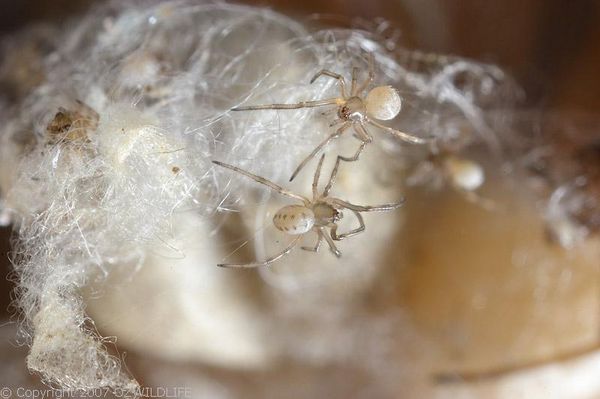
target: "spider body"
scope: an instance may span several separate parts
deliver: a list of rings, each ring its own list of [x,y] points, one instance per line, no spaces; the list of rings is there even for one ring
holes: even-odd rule
[[[322,227],[324,226],[328,226],[339,221],[343,218],[343,213],[339,210],[333,205],[325,201],[319,201],[314,204],[312,208],[315,216],[315,225]]]
[[[301,202],[301,204],[287,205],[278,210],[274,215],[273,222],[277,229],[287,234],[295,237],[287,247],[278,254],[262,262],[235,264],[222,264],[218,266],[231,267],[252,267],[268,265],[289,253],[304,235],[313,232],[317,234],[317,241],[314,247],[301,247],[306,251],[318,252],[324,239],[332,252],[337,257],[341,256],[341,252],[337,249],[334,241],[339,241],[363,232],[366,228],[360,212],[385,211],[396,209],[402,205],[403,201],[397,203],[374,206],[366,206],[356,205],[337,198],[328,196],[336,177],[339,165],[339,158],[333,169],[329,180],[322,193],[318,194],[318,183],[324,157],[324,153],[320,160],[313,179],[312,190],[313,194],[312,199],[291,192],[266,179],[236,167],[216,161],[213,163],[237,172],[258,182],[265,185],[283,195]],[[338,223],[343,217],[342,209],[348,209],[354,214],[359,224],[357,228],[342,234],[338,234]]]
[[[305,234],[315,226],[320,227],[325,227],[333,223],[337,222],[343,217],[343,213],[330,204],[325,201],[320,201],[309,207],[302,205],[288,205],[278,210],[273,217],[274,226],[279,230],[291,235]]]
[[[426,144],[429,140],[414,136],[381,124],[377,121],[390,120],[396,117],[401,109],[401,99],[396,89],[390,86],[379,86],[367,91],[375,76],[372,55],[369,61],[368,78],[362,83],[358,85],[358,68],[353,68],[350,91],[348,93],[344,76],[328,70],[321,70],[311,79],[310,84],[323,75],[337,80],[340,88],[340,97],[318,100],[303,101],[292,104],[275,104],[235,107],[231,109],[235,111],[262,110],[277,110],[307,108],[337,105],[337,118],[330,126],[341,125],[337,130],[323,140],[300,164],[291,176],[290,181],[294,179],[303,167],[325,147],[333,140],[339,137],[348,129],[353,128],[355,135],[361,142],[358,150],[353,157],[338,156],[338,160],[352,162],[357,160],[367,144],[372,142],[372,137],[367,129],[368,125],[389,133],[403,141],[415,144]]]
[[[452,185],[461,190],[468,191],[474,191],[481,187],[485,180],[483,168],[477,163],[468,159],[455,157],[456,156],[447,156],[442,163],[444,163],[443,167]]]
[[[316,220],[313,210],[302,205],[289,205],[282,208],[276,212],[273,218],[273,225],[279,230],[292,235],[303,234],[311,230],[315,224]]]
[[[390,120],[396,117],[400,113],[402,101],[396,89],[390,86],[380,86],[372,89],[367,95],[365,101],[365,107],[367,114],[373,118],[380,120]]]
[[[338,117],[343,121],[362,123],[366,118],[367,112],[366,103],[359,97],[355,96],[348,99],[339,107],[338,112]]]
[[[497,206],[493,201],[480,196],[477,191],[485,182],[485,173],[483,167],[478,163],[472,160],[458,156],[447,150],[432,153],[428,159],[419,165],[408,181],[410,185],[422,184],[429,180],[432,184],[438,188],[445,184],[447,184],[469,201],[477,204],[487,210],[496,210]]]

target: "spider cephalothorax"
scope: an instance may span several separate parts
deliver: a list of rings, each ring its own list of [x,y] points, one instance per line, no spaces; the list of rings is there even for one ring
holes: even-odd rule
[[[340,136],[349,128],[353,128],[356,136],[362,143],[353,157],[337,157],[340,159],[349,162],[358,160],[359,155],[368,143],[372,142],[372,137],[367,129],[367,125],[383,130],[406,142],[417,144],[428,143],[427,139],[420,138],[380,124],[377,120],[390,120],[396,117],[401,109],[401,99],[396,89],[390,86],[378,86],[368,91],[367,90],[374,80],[374,69],[372,57],[370,57],[368,77],[362,84],[358,84],[358,68],[353,68],[350,91],[347,92],[346,82],[343,76],[325,69],[320,71],[311,79],[311,83],[321,76],[325,76],[338,80],[341,97],[318,100],[304,101],[292,104],[274,104],[250,106],[234,107],[232,111],[293,109],[333,105],[337,106],[337,119],[331,122],[331,126],[340,125],[337,129],[317,146],[300,164],[291,176],[290,181],[292,181],[304,166],[320,151],[333,140]]]
[[[377,206],[366,206],[356,205],[337,198],[328,196],[337,175],[339,164],[338,160],[322,193],[318,193],[318,183],[324,158],[323,154],[316,169],[312,186],[312,199],[291,192],[266,179],[236,167],[216,161],[214,163],[242,174],[258,182],[267,186],[277,192],[301,202],[301,204],[287,205],[278,210],[273,217],[273,223],[277,229],[287,234],[296,236],[288,246],[280,253],[262,262],[239,264],[222,264],[218,266],[235,267],[251,267],[267,265],[279,259],[290,252],[304,235],[312,231],[317,234],[317,241],[314,247],[302,247],[302,249],[315,252],[319,250],[323,240],[327,242],[330,249],[338,258],[342,254],[336,247],[334,241],[339,241],[360,233],[366,229],[361,212],[384,211],[395,209],[402,205],[403,201],[396,203]],[[343,217],[342,209],[348,209],[356,216],[359,226],[352,230],[342,234],[337,233],[338,223]]]

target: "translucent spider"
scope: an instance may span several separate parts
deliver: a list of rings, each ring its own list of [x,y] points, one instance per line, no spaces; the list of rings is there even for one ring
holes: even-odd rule
[[[485,173],[482,167],[476,162],[466,158],[459,157],[448,151],[441,151],[430,155],[428,159],[421,162],[406,182],[410,185],[420,185],[429,182],[436,188],[440,188],[445,183],[461,194],[465,199],[478,205],[488,210],[494,210],[498,207],[494,202],[479,195],[477,191],[485,181]]]
[[[233,111],[293,109],[337,105],[337,117],[330,126],[342,125],[337,130],[320,143],[300,164],[291,176],[291,182],[307,163],[320,151],[333,140],[339,137],[352,126],[356,136],[362,143],[353,157],[341,157],[337,158],[349,162],[356,161],[367,144],[371,143],[373,139],[365,125],[370,125],[383,130],[404,141],[415,144],[424,144],[429,141],[380,124],[376,120],[390,120],[396,117],[401,109],[401,99],[396,89],[390,86],[378,86],[365,93],[373,81],[375,76],[372,56],[370,56],[369,63],[368,78],[362,83],[358,85],[358,68],[353,68],[350,92],[347,92],[346,81],[342,75],[324,69],[315,74],[309,83],[313,83],[321,76],[329,77],[337,80],[340,88],[341,97],[318,100],[306,101],[290,104],[274,104],[234,107]]]
[[[301,201],[302,204],[288,205],[283,207],[277,211],[273,218],[273,223],[277,229],[291,235],[296,236],[284,250],[262,262],[231,264],[218,264],[222,267],[254,267],[267,265],[276,261],[290,252],[304,235],[312,231],[317,234],[317,240],[314,247],[301,247],[302,249],[313,252],[318,252],[324,239],[335,256],[340,257],[341,253],[337,248],[334,241],[339,241],[363,232],[366,228],[360,212],[387,211],[399,208],[403,204],[404,200],[397,203],[387,204],[376,206],[366,206],[356,205],[328,195],[334,183],[340,163],[338,159],[333,169],[328,182],[321,194],[318,193],[318,184],[325,153],[320,158],[312,183],[312,199],[294,193],[266,179],[236,167],[221,162],[213,161],[217,165],[233,170],[258,182],[285,196]],[[338,234],[338,223],[343,217],[342,209],[348,209],[356,216],[359,226],[343,234]]]

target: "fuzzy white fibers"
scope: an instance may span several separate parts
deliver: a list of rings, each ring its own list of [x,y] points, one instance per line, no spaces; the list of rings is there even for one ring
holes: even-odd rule
[[[14,259],[17,303],[22,312],[22,331],[31,349],[27,364],[47,381],[68,389],[90,389],[100,387],[135,390],[138,384],[123,372],[117,359],[109,355],[80,298],[80,290],[91,281],[103,280],[115,265],[141,266],[148,246],[168,246],[174,213],[192,212],[209,220],[223,204],[242,207],[249,192],[231,184],[231,172],[213,169],[210,160],[219,159],[283,183],[304,155],[310,152],[325,134],[318,113],[305,110],[233,113],[228,110],[240,104],[281,103],[338,95],[335,81],[321,79],[310,86],[308,79],[323,67],[348,75],[354,65],[366,70],[369,51],[376,57],[377,83],[395,85],[404,100],[402,114],[389,125],[422,136],[451,134],[455,120],[492,144],[496,141],[481,109],[489,106],[507,80],[499,69],[454,58],[432,58],[400,49],[390,52],[379,45],[377,37],[359,30],[313,30],[271,10],[214,2],[119,2],[95,8],[45,35],[33,29],[22,33],[19,41],[37,43],[44,37],[44,46],[33,46],[30,66],[36,70],[36,80],[11,77],[15,67],[6,64],[18,48],[4,45],[2,79],[11,81],[18,89],[12,98],[6,98],[0,125],[0,177],[4,223],[10,215],[17,234]],[[395,140],[378,135],[393,150],[399,148]],[[234,180],[249,188],[254,182]]]

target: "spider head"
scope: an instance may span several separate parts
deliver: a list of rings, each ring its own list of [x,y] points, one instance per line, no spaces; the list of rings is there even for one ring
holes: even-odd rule
[[[350,98],[346,100],[342,106],[338,109],[338,115],[340,119],[345,120],[356,122],[361,122],[365,118],[367,111],[365,104],[361,98],[356,96]]]
[[[396,117],[399,113],[401,109],[401,99],[396,89],[391,86],[379,86],[374,88],[368,93],[364,102],[365,104],[367,114],[378,120],[390,120]]]
[[[315,216],[316,224],[321,225],[326,225],[333,222],[334,223],[340,220],[343,216],[342,212],[334,206],[325,200],[326,201],[320,201],[316,203],[312,206],[312,210]]]
[[[343,212],[339,210],[334,208],[333,222],[336,222],[342,219],[343,217]]]

